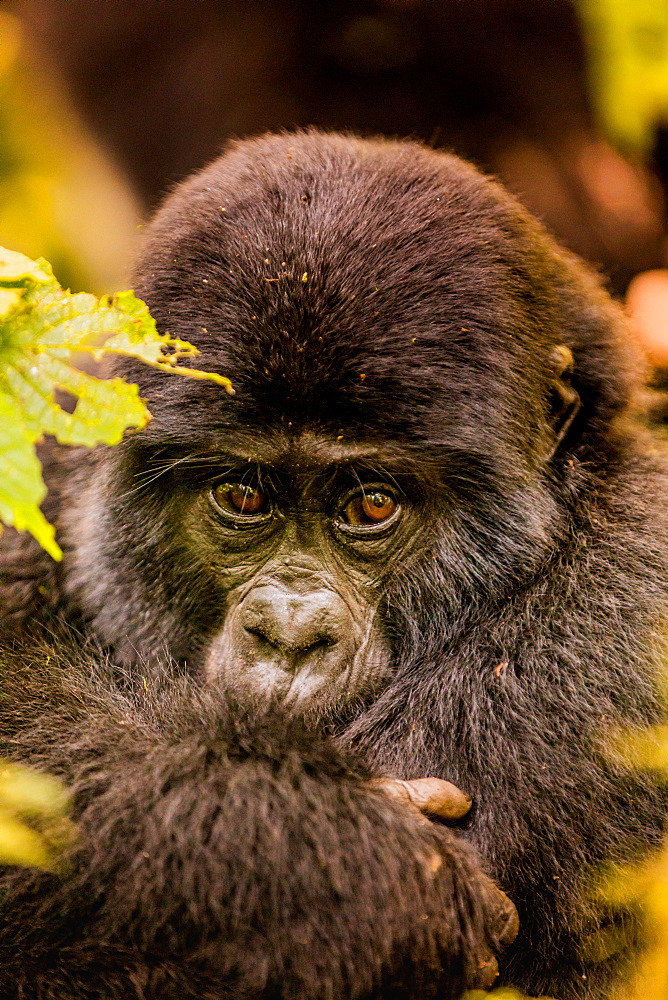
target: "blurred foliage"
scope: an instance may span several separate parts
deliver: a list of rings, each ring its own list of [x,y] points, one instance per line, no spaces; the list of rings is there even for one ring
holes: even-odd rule
[[[98,293],[120,287],[128,281],[126,271],[139,213],[127,183],[87,133],[55,83],[31,50],[19,20],[0,8],[0,245],[11,246],[33,258],[44,254],[68,287],[92,289]]]
[[[552,1000],[548,997],[534,998],[526,997],[513,988],[507,987],[502,987],[489,992],[481,990],[468,991],[461,1000],[493,1000]]]
[[[640,956],[632,980],[614,994],[612,1000],[665,1000],[668,996],[668,838],[661,849],[641,864],[615,866],[609,873],[603,873],[599,892],[611,904],[633,904],[643,914],[648,949]],[[643,731],[622,731],[611,735],[607,742],[609,756],[629,766],[652,770],[664,779],[668,779],[668,726],[664,725]]]
[[[645,156],[650,155],[656,126],[668,123],[668,0],[576,0],[588,38],[592,87],[603,126],[613,141],[630,152]]]
[[[136,387],[119,379],[100,379],[71,366],[71,353],[89,352],[97,361],[104,353],[134,357],[151,366],[190,377],[211,380],[231,392],[231,382],[222,376],[177,366],[179,360],[199,353],[192,345],[159,333],[146,305],[128,291],[103,300],[86,293],[71,294],[60,287],[48,263],[42,259],[35,262],[21,254],[0,249],[0,519],[19,530],[28,530],[55,559],[62,557],[53,530],[38,507],[47,495],[34,445],[45,434],[53,435],[60,443],[87,446],[119,443],[127,427],[142,428],[151,417]],[[65,411],[53,396],[58,388],[70,394],[76,403],[73,413]]]
[[[0,864],[17,864],[55,871],[60,869],[63,851],[73,844],[76,838],[76,827],[67,817],[70,803],[67,791],[59,780],[26,767],[0,761]]]
[[[69,285],[100,290],[121,286],[139,213],[125,182],[89,138],[49,80],[28,67],[30,60],[18,20],[0,8],[0,242],[15,246],[31,256],[47,253]],[[34,866],[53,871],[60,870],[62,852],[76,840],[76,828],[68,818],[69,796],[61,781],[22,766],[0,760],[0,863]],[[4,407],[0,416],[0,457],[4,457],[6,437],[17,430]],[[18,287],[12,296],[0,291],[0,312],[4,316],[16,299]],[[0,351],[7,346],[7,329],[0,318]],[[0,474],[3,495],[7,488],[4,468]]]
[[[660,853],[642,865],[617,868],[606,881],[603,888],[606,900],[612,903],[635,904],[640,907],[645,921],[648,944],[647,950],[640,956],[633,980],[613,995],[615,1000],[665,1000],[668,995],[668,842]]]

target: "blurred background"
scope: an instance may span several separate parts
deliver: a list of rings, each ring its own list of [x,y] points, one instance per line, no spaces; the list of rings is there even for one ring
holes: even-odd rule
[[[227,138],[310,124],[371,134],[420,138],[435,147],[454,150],[505,181],[562,242],[603,270],[614,294],[628,296],[655,362],[668,366],[668,0],[97,0],[6,0],[0,8],[0,244],[51,260],[62,282],[74,288],[109,292],[127,283],[136,228],[162,195],[183,177],[218,154]]]

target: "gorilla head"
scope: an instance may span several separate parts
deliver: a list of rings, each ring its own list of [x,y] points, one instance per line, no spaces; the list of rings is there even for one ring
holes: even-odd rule
[[[564,498],[577,488],[577,470],[558,445],[577,431],[580,448],[599,450],[611,413],[625,401],[626,383],[610,307],[590,279],[568,259],[502,189],[459,160],[406,143],[371,142],[313,132],[245,141],[178,189],[147,229],[135,282],[162,331],[193,342],[201,349],[200,367],[229,375],[236,391],[232,398],[211,384],[161,376],[124,362],[116,370],[139,382],[155,419],[116,450],[100,451],[77,479],[65,518],[69,593],[104,642],[126,661],[169,654],[203,675],[264,698],[269,694],[327,715],[367,704],[393,676],[455,641],[481,606],[498,603],[534,572],[562,532]]]

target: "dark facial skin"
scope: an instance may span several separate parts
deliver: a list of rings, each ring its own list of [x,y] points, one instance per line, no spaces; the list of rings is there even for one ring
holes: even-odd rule
[[[288,704],[301,703],[320,711],[369,697],[387,676],[390,650],[377,614],[384,581],[408,544],[416,513],[385,466],[382,476],[372,470],[378,459],[377,449],[344,447],[310,434],[297,439],[268,442],[263,450],[255,441],[247,449],[211,458],[225,474],[191,492],[183,528],[225,592],[225,615],[222,629],[214,635],[203,655],[202,668],[206,678],[223,677],[227,686],[246,688],[266,697],[276,695]]]
[[[310,714],[341,718],[380,691],[391,672],[391,643],[380,604],[388,584],[412,549],[429,536],[429,511],[444,502],[443,493],[424,471],[420,477],[412,471],[410,455],[397,447],[347,443],[312,433],[282,433],[261,437],[238,434],[227,439],[224,452],[192,445],[183,455],[139,452],[136,470],[118,499],[138,516],[149,518],[163,545],[176,537],[197,594],[209,593],[203,639],[184,654],[190,669],[209,681],[219,681],[246,697],[275,698]],[[98,519],[81,517],[75,509],[78,552],[85,554],[105,542]],[[104,468],[86,484],[83,502],[87,508],[101,503],[112,473]],[[127,621],[109,621],[109,639],[113,641]],[[159,559],[142,566],[160,569]],[[139,650],[151,656],[150,642]],[[178,656],[179,638],[170,640]]]
[[[214,638],[205,656],[204,673],[209,678],[222,676],[228,685],[242,684],[266,696],[276,694],[288,703],[309,702],[320,710],[370,696],[386,676],[389,666],[388,650],[377,615],[384,574],[405,547],[408,522],[399,488],[358,467],[355,455],[340,455],[337,461],[327,463],[327,451],[340,451],[314,439],[294,442],[283,454],[244,466],[239,456],[228,456],[225,462],[235,469],[191,507],[188,526],[217,569],[227,596],[224,629]],[[256,513],[244,512],[244,486],[260,510]],[[374,519],[374,502],[380,514]]]

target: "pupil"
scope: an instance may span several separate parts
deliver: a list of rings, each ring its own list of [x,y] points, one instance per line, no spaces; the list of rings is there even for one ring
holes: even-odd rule
[[[235,514],[248,515],[266,512],[266,495],[259,489],[240,483],[236,484],[222,484],[215,490],[216,498],[220,505],[230,512]]]
[[[389,495],[378,492],[369,494],[363,496],[361,505],[363,513],[371,522],[376,523],[386,520],[394,513],[397,505],[393,498]]]
[[[255,512],[261,507],[263,500],[262,494],[257,490],[251,487],[239,485],[233,488],[230,492],[230,498],[235,506],[241,511]]]

